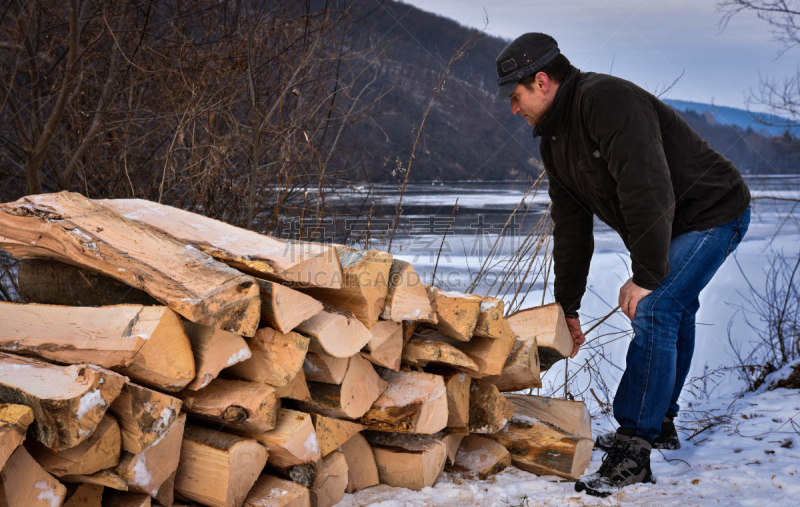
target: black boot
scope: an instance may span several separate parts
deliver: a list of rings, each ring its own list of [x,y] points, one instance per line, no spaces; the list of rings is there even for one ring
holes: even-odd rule
[[[576,482],[575,488],[577,492],[585,491],[589,495],[601,497],[606,497],[614,494],[626,486],[638,483],[655,483],[650,466],[650,454],[652,447],[651,443],[646,439],[632,435],[630,430],[621,429],[616,433],[614,444],[603,458],[603,462],[599,469],[596,473],[583,476]]]
[[[680,449],[681,445],[673,420],[676,415],[668,415],[663,418],[660,433],[654,438],[653,449],[675,450]],[[596,440],[594,445],[594,449],[598,449],[608,452],[614,444],[616,433],[610,432],[599,435]]]

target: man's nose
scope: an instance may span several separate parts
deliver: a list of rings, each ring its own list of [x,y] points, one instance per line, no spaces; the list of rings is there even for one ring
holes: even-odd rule
[[[519,106],[513,103],[511,105],[511,110],[513,115],[516,115],[520,110]]]

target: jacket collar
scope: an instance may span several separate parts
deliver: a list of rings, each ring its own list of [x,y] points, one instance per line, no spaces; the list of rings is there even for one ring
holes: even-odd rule
[[[542,120],[534,127],[533,134],[534,138],[538,136],[549,137],[555,130],[559,126],[566,120],[572,105],[572,98],[580,78],[581,72],[574,66],[571,65],[564,80],[559,86],[552,104]]]

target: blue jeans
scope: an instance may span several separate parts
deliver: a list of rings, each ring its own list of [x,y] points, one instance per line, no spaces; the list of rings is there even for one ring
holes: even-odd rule
[[[672,239],[669,251],[670,272],[659,287],[639,302],[632,323],[634,335],[626,356],[626,367],[614,399],[614,415],[621,428],[635,429],[637,435],[652,440],[659,434],[662,420],[666,414],[676,415],[679,409],[678,400],[691,365],[695,339],[695,317],[699,307],[699,294],[728,256],[738,245],[747,231],[750,219],[749,207],[741,216],[727,223],[709,230],[684,233]]]

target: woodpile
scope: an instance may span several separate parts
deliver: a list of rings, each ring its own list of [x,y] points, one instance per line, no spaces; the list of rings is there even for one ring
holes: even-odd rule
[[[64,191],[0,205],[0,248],[20,259],[19,289],[27,304],[0,303],[0,506],[96,506],[332,506],[348,494],[380,484],[417,489],[432,485],[445,470],[484,479],[512,465],[535,473],[574,479],[588,467],[592,447],[589,415],[582,403],[506,392],[541,387],[540,372],[571,352],[571,340],[558,304],[529,309],[507,316],[501,299],[453,292],[425,286],[413,266],[384,252],[310,243],[289,243],[164,205],[138,200],[92,200]]]

